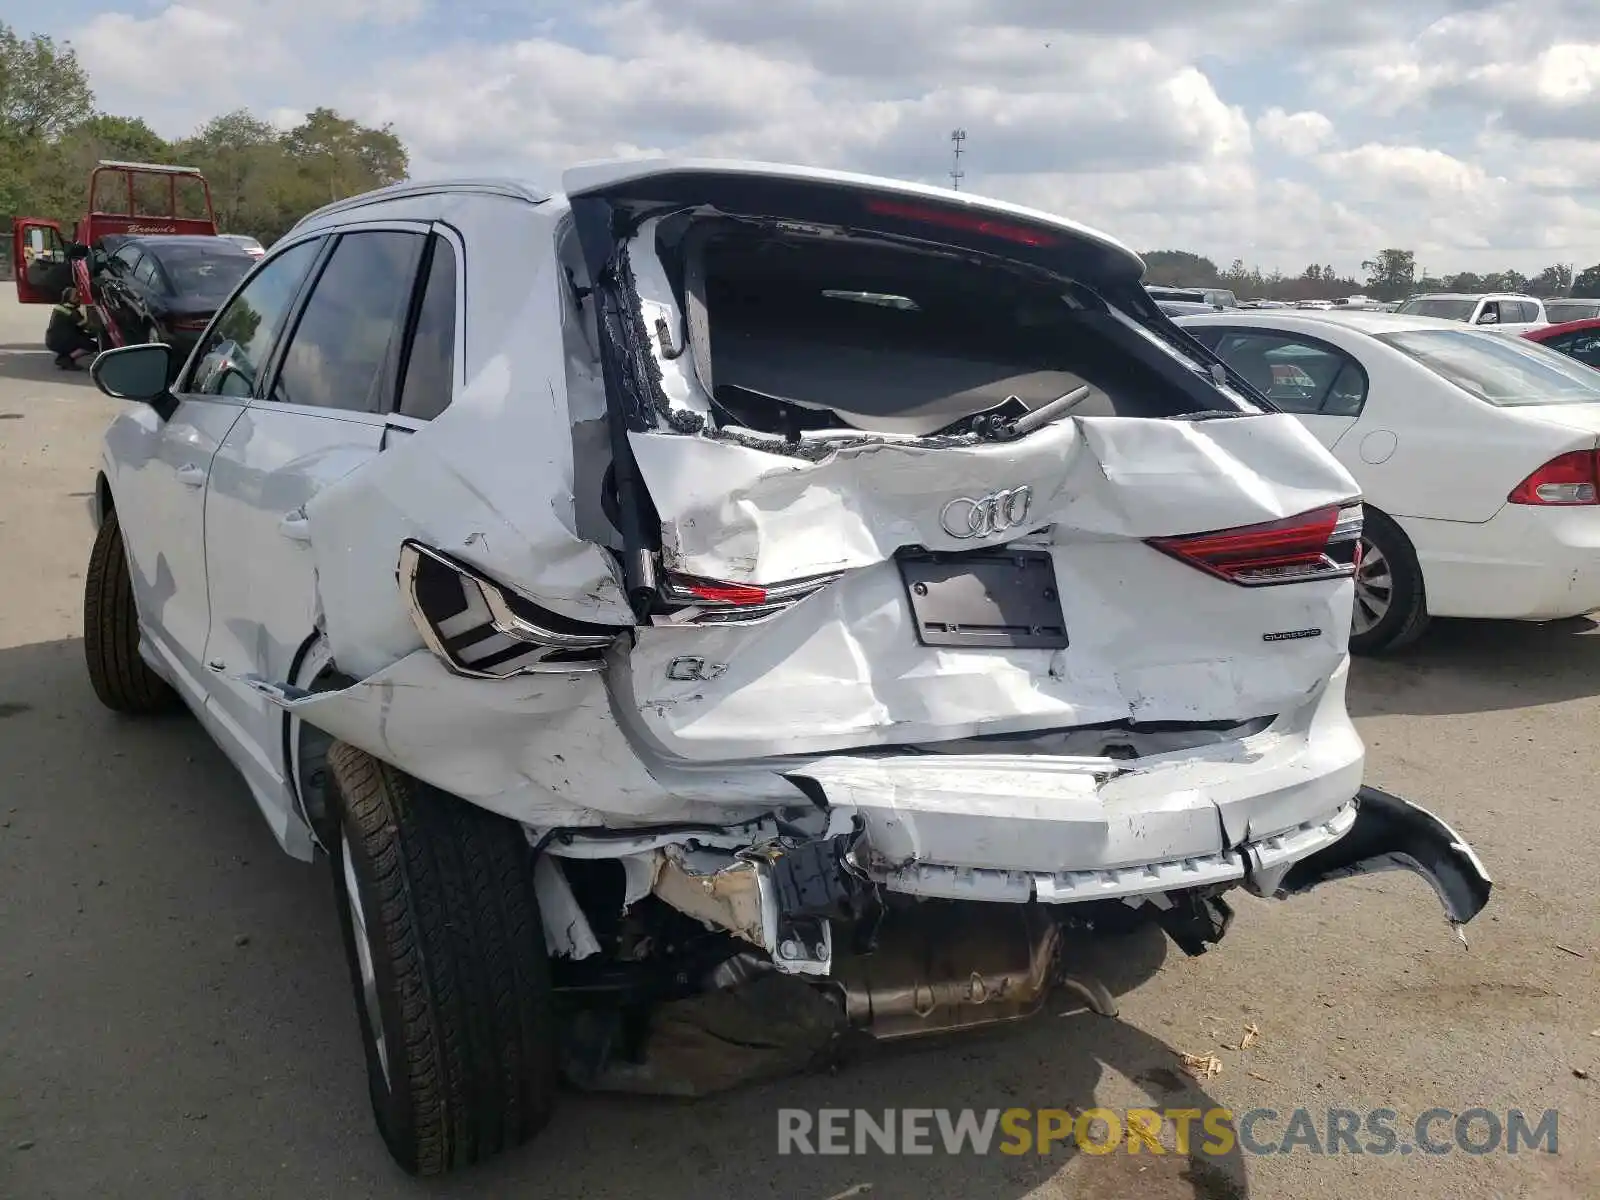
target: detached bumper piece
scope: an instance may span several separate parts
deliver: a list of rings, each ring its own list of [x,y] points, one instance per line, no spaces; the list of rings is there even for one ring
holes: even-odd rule
[[[1362,787],[1357,794],[1358,809],[1353,827],[1341,839],[1299,861],[1285,873],[1273,895],[1279,898],[1301,894],[1329,881],[1390,870],[1405,870],[1422,876],[1438,895],[1450,922],[1464,942],[1461,928],[1479,914],[1488,903],[1493,883],[1480,859],[1463,838],[1438,817],[1416,805],[1375,788]]]
[[[476,678],[502,678],[531,673],[576,673],[602,670],[607,649],[622,631],[617,628],[580,622],[546,610],[530,600],[497,584],[460,561],[409,539],[403,544],[396,574],[414,623],[428,648],[455,674]]]

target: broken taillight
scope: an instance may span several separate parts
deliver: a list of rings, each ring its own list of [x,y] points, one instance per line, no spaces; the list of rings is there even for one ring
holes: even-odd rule
[[[667,617],[668,623],[723,624],[756,621],[788,608],[840,577],[836,573],[769,585],[742,584],[698,577],[673,572],[668,575],[662,589],[662,597],[669,605],[680,606],[680,611]]]
[[[1339,506],[1329,506],[1281,520],[1204,533],[1147,539],[1152,547],[1226,581],[1243,586],[1263,586],[1333,578],[1352,574],[1358,560],[1362,515],[1360,503]]]

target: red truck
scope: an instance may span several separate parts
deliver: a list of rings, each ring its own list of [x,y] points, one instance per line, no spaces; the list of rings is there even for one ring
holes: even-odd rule
[[[85,215],[78,221],[70,243],[58,222],[39,217],[17,217],[13,221],[12,250],[18,300],[26,304],[53,304],[59,302],[66,287],[75,286],[108,344],[121,346],[126,339],[99,286],[97,265],[128,239],[163,235],[218,236],[209,186],[200,170],[191,167],[103,160],[91,171]]]

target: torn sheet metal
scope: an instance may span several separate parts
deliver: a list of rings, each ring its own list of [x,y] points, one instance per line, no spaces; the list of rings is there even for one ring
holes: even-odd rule
[[[451,554],[567,617],[599,623],[631,624],[633,618],[622,592],[615,562],[599,543],[580,534],[577,513],[572,422],[593,407],[594,368],[567,371],[568,360],[583,353],[569,292],[547,243],[525,258],[530,271],[511,275],[519,289],[508,311],[475,317],[473,346],[505,347],[474,360],[450,407],[417,433],[392,437],[371,463],[321,492],[305,509],[328,638],[342,671],[356,678],[379,670],[421,644],[395,586],[395,562],[401,542],[411,537]],[[553,235],[542,223],[535,231]]]
[[[586,915],[574,894],[559,860],[542,854],[534,863],[534,881],[547,948],[552,956],[577,961],[599,953],[601,949]]]
[[[796,801],[794,787],[772,772],[750,772],[736,780],[721,772],[704,772],[679,781],[667,770],[659,782],[628,744],[612,715],[601,674],[521,676],[502,681],[469,679],[453,675],[427,651],[418,651],[347,689],[313,693],[255,682],[258,690],[279,707],[413,775],[465,799],[535,827],[597,825],[635,821],[694,820],[729,824]]]
[[[1289,414],[1265,414],[1196,421],[1103,417],[1069,418],[1013,442],[930,445],[913,440],[842,447],[816,463],[773,454],[718,438],[651,432],[630,434],[633,451],[663,523],[664,554],[670,567],[694,575],[737,582],[772,583],[870,565],[909,545],[952,551],[1015,540],[1016,528],[980,538],[952,536],[940,518],[951,499],[1025,487],[1032,489],[1025,529],[1062,525],[1081,537],[1139,538],[1206,531],[1274,520],[1353,499],[1360,490],[1346,470]]]

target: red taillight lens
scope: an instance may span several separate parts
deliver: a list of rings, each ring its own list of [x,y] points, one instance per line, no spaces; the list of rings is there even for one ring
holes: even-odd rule
[[[866,210],[873,214],[965,232],[981,234],[1034,247],[1049,247],[1058,244],[1058,239],[1050,233],[1033,227],[1007,222],[981,213],[919,204],[873,196],[865,201]]]
[[[738,605],[763,605],[767,599],[767,590],[762,587],[683,577],[676,577],[677,589],[686,597],[708,603]]]
[[[1360,504],[1327,507],[1282,520],[1206,533],[1149,539],[1150,546],[1228,582],[1248,586],[1283,584],[1352,574],[1357,559],[1361,524]]]
[[[1595,505],[1600,502],[1600,451],[1576,451],[1563,454],[1549,461],[1515,487],[1507,497],[1512,504],[1547,506]]]

